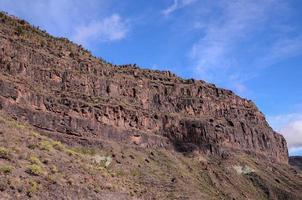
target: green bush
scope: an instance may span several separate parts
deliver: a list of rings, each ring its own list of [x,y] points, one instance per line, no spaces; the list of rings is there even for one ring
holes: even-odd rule
[[[32,175],[39,176],[44,174],[44,168],[43,170],[42,166],[36,164],[32,164],[28,166],[26,172]]]
[[[34,156],[31,156],[30,158],[30,162],[33,164],[39,165],[43,165],[42,164],[38,157]]]
[[[59,141],[52,141],[52,143],[51,143],[53,147],[54,149],[55,147],[55,149],[60,151],[64,149],[64,145]]]
[[[30,198],[31,197],[38,192],[39,188],[39,184],[38,183],[34,181],[30,181],[30,187],[27,192],[27,194]]]
[[[39,145],[39,147],[41,150],[50,151],[52,147],[52,145],[49,141],[46,140],[42,141]]]
[[[12,172],[13,168],[12,166],[8,165],[3,164],[5,165],[0,165],[0,173],[9,174]]]
[[[0,148],[0,158],[10,160],[12,156],[10,152],[7,148],[1,147]]]

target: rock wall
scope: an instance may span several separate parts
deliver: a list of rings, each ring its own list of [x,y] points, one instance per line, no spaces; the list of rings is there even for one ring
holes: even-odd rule
[[[272,130],[266,121],[264,116],[251,101],[239,97],[231,91],[218,88],[211,84],[201,81],[181,79],[170,72],[165,72],[141,69],[134,65],[116,66],[94,57],[87,51],[65,39],[53,37],[44,32],[32,27],[26,22],[1,14],[0,37],[0,108],[16,118],[27,121],[36,127],[51,131],[82,137],[114,139],[123,142],[134,143],[143,147],[154,146],[169,148],[173,147],[180,151],[190,151],[201,150],[210,154],[223,156],[235,151],[243,151],[251,154],[260,155],[282,162],[288,162],[288,156],[286,142],[282,136]]]

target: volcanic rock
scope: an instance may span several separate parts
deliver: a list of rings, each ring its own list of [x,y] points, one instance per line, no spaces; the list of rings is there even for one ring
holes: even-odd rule
[[[0,106],[4,111],[17,119],[21,119],[41,129],[79,137],[105,138],[117,141],[134,143],[146,147],[172,147],[180,151],[187,152],[198,150],[214,155],[222,155],[228,152],[239,151],[262,156],[281,162],[287,162],[288,158],[286,142],[281,135],[273,131],[266,121],[264,116],[251,101],[239,97],[231,91],[215,87],[215,85],[193,79],[187,80],[180,78],[168,71],[156,71],[138,68],[134,65],[127,65],[117,66],[96,58],[82,48],[62,38],[57,39],[32,27],[24,21],[1,16],[2,23],[0,29],[0,70],[1,74],[0,85]]]

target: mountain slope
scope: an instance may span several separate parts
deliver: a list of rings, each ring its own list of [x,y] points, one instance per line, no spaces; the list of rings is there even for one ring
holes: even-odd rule
[[[56,199],[56,191],[61,191],[63,199],[205,199],[301,199],[302,182],[301,173],[288,165],[288,156],[286,142],[283,137],[270,128],[263,115],[251,101],[241,98],[229,91],[201,81],[181,79],[170,72],[164,72],[141,69],[134,65],[116,66],[94,57],[89,52],[65,39],[53,37],[31,26],[26,22],[1,13],[0,18],[0,73],[1,147],[5,155],[0,158],[0,163],[4,169],[1,173],[2,183],[7,182],[10,187],[2,185],[1,193],[4,198],[41,198]],[[43,172],[36,174],[28,171],[30,166]],[[14,180],[18,182],[22,190],[12,184]],[[58,181],[52,180],[53,176],[59,176]],[[35,192],[30,192],[33,186]],[[6,154],[12,156],[7,159]]]

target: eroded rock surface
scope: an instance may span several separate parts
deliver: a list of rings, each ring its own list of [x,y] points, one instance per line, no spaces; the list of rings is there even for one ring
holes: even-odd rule
[[[169,72],[156,71],[139,68],[135,65],[116,66],[94,57],[87,51],[65,39],[53,37],[44,32],[32,27],[26,22],[0,14],[0,108],[16,119],[26,121],[40,129],[81,138],[111,139],[117,141],[139,145],[143,147],[156,147],[173,148],[184,152],[199,150],[213,155],[226,156],[230,153],[238,151],[256,155],[260,155],[280,162],[288,162],[288,156],[286,142],[281,135],[273,131],[266,121],[264,116],[251,101],[241,98],[230,91],[216,87],[203,81],[189,80],[184,80]]]

